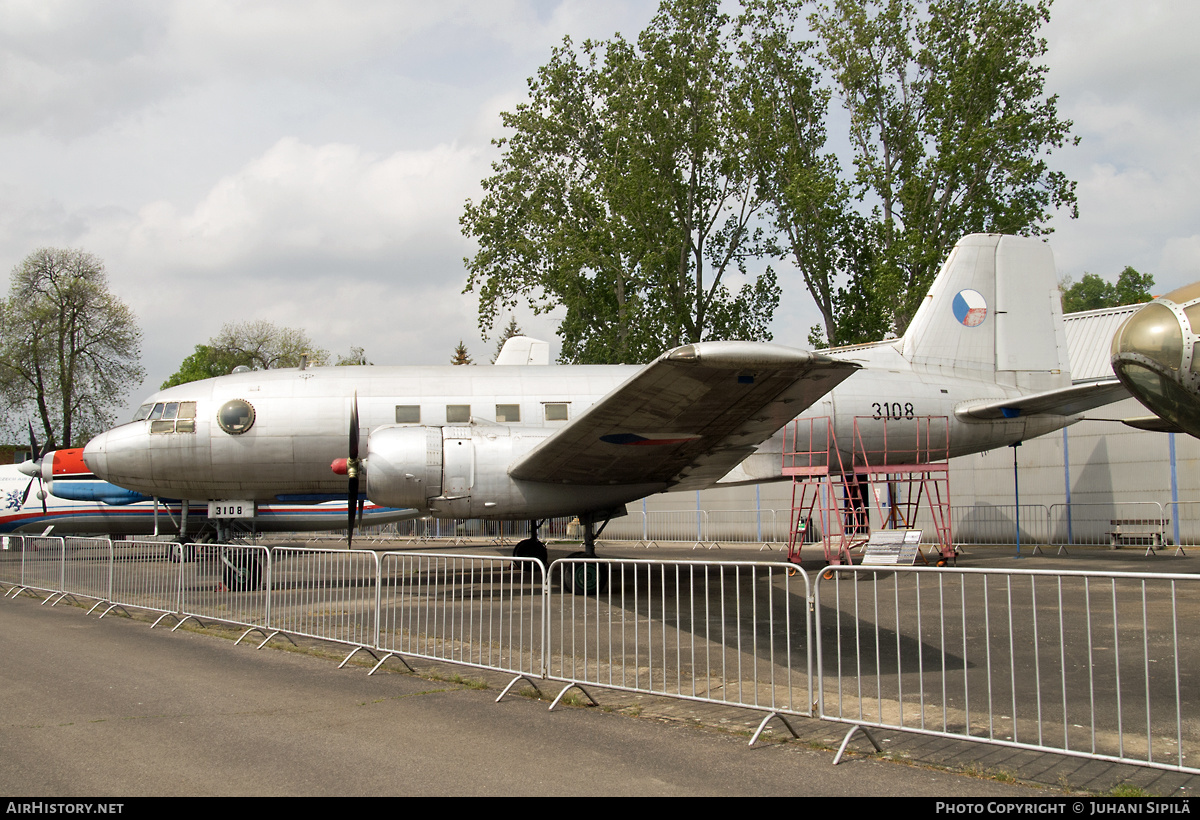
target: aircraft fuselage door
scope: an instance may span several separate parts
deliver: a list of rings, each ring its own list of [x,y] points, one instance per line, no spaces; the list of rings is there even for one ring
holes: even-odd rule
[[[469,511],[471,489],[474,485],[475,455],[471,427],[464,427],[447,426],[443,428],[443,482],[442,493],[449,503],[449,511],[460,509],[465,513]]]

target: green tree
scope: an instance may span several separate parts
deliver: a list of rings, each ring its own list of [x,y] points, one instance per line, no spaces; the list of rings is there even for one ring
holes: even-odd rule
[[[1047,154],[1071,141],[1071,122],[1058,117],[1056,96],[1045,94],[1045,40],[1037,34],[1049,17],[1050,0],[828,0],[808,20],[819,41],[818,56],[849,116],[854,171],[852,189],[873,229],[861,239],[873,261],[864,273],[873,281],[857,288],[872,301],[870,312],[888,315],[893,332],[902,334],[950,248],[963,234],[984,231],[1033,235],[1051,232],[1046,223],[1057,208],[1076,216],[1075,183],[1048,166]],[[841,328],[845,341],[857,341],[858,327]]]
[[[713,338],[768,339],[767,325],[780,297],[774,273],[746,276],[746,261],[766,252],[765,237],[756,222],[764,205],[756,183],[735,56],[732,23],[713,0],[674,0],[665,3],[634,45],[617,36],[605,42],[586,41],[577,49],[568,37],[529,83],[529,100],[501,118],[512,134],[495,142],[503,151],[479,203],[468,202],[461,221],[464,233],[478,241],[479,251],[467,263],[469,276],[465,291],[479,291],[481,330],[487,335],[500,311],[525,300],[537,314],[562,306],[563,362],[635,362],[648,360],[670,345]]]
[[[241,323],[224,325],[220,333],[205,344],[197,345],[193,353],[183,360],[179,369],[161,385],[161,389],[230,373],[236,367],[243,366],[256,370],[260,370],[299,366],[303,355],[310,365],[318,366],[327,363],[328,352],[314,346],[304,329],[280,327],[263,319]]]
[[[130,387],[139,384],[145,373],[139,365],[141,334],[132,311],[109,291],[103,261],[81,250],[42,248],[27,256],[12,272],[8,299],[0,303],[0,388],[9,405],[7,418],[30,411],[39,419],[44,443],[50,447],[80,444],[112,424],[112,413]]]
[[[1062,294],[1062,305],[1064,313],[1071,313],[1147,302],[1152,300],[1150,289],[1153,285],[1153,276],[1149,274],[1141,274],[1128,265],[1119,275],[1115,285],[1094,274],[1084,273],[1079,282],[1072,282],[1071,277],[1064,277],[1059,283]]]
[[[1154,282],[1153,276],[1149,274],[1141,274],[1130,266],[1126,266],[1118,276],[1116,287],[1116,296],[1119,305],[1137,304],[1152,301],[1154,297],[1151,292]]]
[[[748,0],[738,23],[742,69],[740,96],[746,103],[745,118],[761,198],[767,203],[767,212],[779,246],[772,250],[795,265],[822,315],[825,339],[837,343],[838,276],[849,268],[858,237],[849,228],[854,224],[849,185],[842,180],[839,159],[826,149],[826,113],[831,92],[823,87],[810,55],[813,43],[796,39],[797,5],[773,0]],[[821,330],[814,327],[814,336],[820,337]]]
[[[470,365],[474,363],[469,355],[464,343],[461,339],[455,349],[454,354],[451,360],[451,365]]]

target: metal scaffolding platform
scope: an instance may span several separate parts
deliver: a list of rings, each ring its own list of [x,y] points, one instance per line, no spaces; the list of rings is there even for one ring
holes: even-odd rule
[[[827,564],[852,564],[852,551],[868,542],[872,529],[933,529],[938,565],[954,559],[950,512],[949,473],[949,419],[945,416],[921,416],[890,418],[855,417],[848,451],[838,445],[833,417],[823,416],[795,420],[784,429],[783,474],[793,479],[791,523],[789,530],[789,560],[799,563],[802,544],[821,540]],[[920,518],[923,508],[928,517]]]

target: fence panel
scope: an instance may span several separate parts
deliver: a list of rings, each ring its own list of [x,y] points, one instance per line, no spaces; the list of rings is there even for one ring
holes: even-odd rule
[[[22,583],[25,587],[50,592],[63,592],[63,571],[64,539],[60,537],[24,536],[22,558]]]
[[[23,581],[24,537],[19,535],[2,535],[0,539],[0,585],[4,585],[6,595],[11,589],[22,586]]]
[[[1112,533],[1118,525],[1113,522],[1154,522],[1154,525],[1131,528],[1127,526],[1122,528],[1131,537],[1135,531],[1140,531],[1145,537],[1139,540],[1126,539],[1134,545],[1149,546],[1153,540],[1148,534],[1157,527],[1159,533],[1165,534],[1165,517],[1162,505],[1156,502],[1074,503],[1068,504],[1053,504],[1050,509],[1053,543],[1069,545],[1094,546],[1111,546],[1113,542]],[[1164,542],[1160,540],[1154,546],[1161,547]]]
[[[379,648],[399,655],[447,661],[539,677],[543,675],[544,637],[544,566],[534,559],[460,555],[440,553],[390,552],[381,556]]]
[[[1193,576],[1076,572],[837,567],[816,583],[820,716],[831,720],[1196,772],[1189,763],[1200,749],[1200,704],[1181,696],[1180,682],[1200,676],[1200,640],[1191,629],[1179,630],[1179,608],[1200,606],[1200,580]]]
[[[748,509],[744,510],[717,510],[707,511],[706,540],[718,544],[773,544],[786,543],[786,524],[780,529],[777,524],[775,511],[771,509]]]
[[[183,560],[180,610],[183,614],[248,626],[266,626],[269,620],[269,585],[265,582],[271,577],[272,561],[267,547],[199,544],[186,544],[182,549]]]
[[[1163,506],[1168,520],[1166,527],[1165,535],[1168,544],[1175,546],[1191,547],[1200,545],[1200,501],[1189,501],[1185,502],[1169,502]]]
[[[270,586],[269,626],[282,632],[363,647],[375,645],[377,635],[378,587],[377,583],[379,559],[376,553],[368,551],[289,547],[278,547],[271,550],[267,575]]]
[[[808,577],[794,566],[784,563],[603,560],[578,558],[555,561],[549,569],[549,676],[569,682],[799,714],[811,714]],[[599,588],[595,595],[577,595],[561,591],[565,584],[571,588]]]
[[[108,598],[110,604],[128,606],[158,612],[176,612],[179,608],[180,570],[180,545],[172,542],[127,540],[112,542],[111,592]]]
[[[706,534],[707,526],[707,513],[702,510],[694,509],[675,511],[649,511],[645,513],[646,521],[647,544],[652,546],[662,542],[681,542],[695,545],[704,543],[709,540]]]
[[[1050,509],[1042,504],[1015,505],[980,505],[951,507],[952,532],[955,544],[999,545],[1014,545],[1018,543],[1017,521],[1019,516],[1020,545],[1046,545],[1051,544]],[[936,533],[931,531],[926,534],[936,538]]]
[[[64,590],[69,593],[102,601],[110,599],[113,558],[112,542],[107,538],[65,537],[64,542]]]

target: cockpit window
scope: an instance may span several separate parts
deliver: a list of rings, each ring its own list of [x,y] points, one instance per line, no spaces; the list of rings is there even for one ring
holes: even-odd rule
[[[220,427],[226,432],[235,435],[244,433],[253,426],[255,418],[254,408],[246,401],[241,399],[236,399],[226,402],[218,411],[217,420]]]
[[[185,402],[156,403],[146,417],[150,422],[150,432],[154,434],[195,433],[196,429],[195,422],[197,403],[193,401]],[[143,409],[151,406],[144,404]]]
[[[133,421],[135,422],[145,420],[149,415],[154,406],[151,402],[140,406],[135,414]]]

